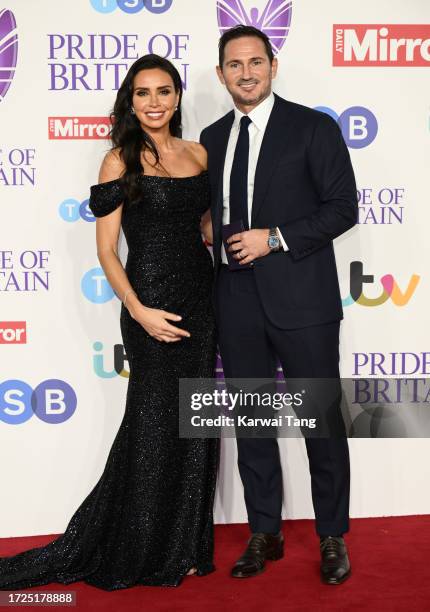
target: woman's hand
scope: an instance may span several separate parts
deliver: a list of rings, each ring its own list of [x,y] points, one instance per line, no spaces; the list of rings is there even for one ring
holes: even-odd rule
[[[212,227],[211,212],[209,208],[204,214],[201,219],[200,228],[205,240],[207,244],[212,245],[213,243],[213,229]]]
[[[180,340],[184,337],[190,337],[190,333],[169,323],[168,321],[180,321],[183,317],[163,310],[145,307],[141,302],[130,304],[129,309],[130,314],[137,322],[141,324],[150,336],[162,342],[176,342]]]

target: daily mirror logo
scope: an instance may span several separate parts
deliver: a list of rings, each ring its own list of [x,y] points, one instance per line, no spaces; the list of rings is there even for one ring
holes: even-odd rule
[[[0,102],[3,100],[9,88],[14,76],[17,61],[18,41],[16,23],[13,13],[3,8],[0,12]]]
[[[50,140],[65,139],[91,140],[94,139],[108,139],[110,134],[111,124],[109,117],[91,117],[81,116],[61,117],[48,117],[48,136]]]
[[[0,321],[0,344],[26,344],[27,340],[27,334],[26,321]]]
[[[360,24],[334,24],[333,29],[333,66],[360,66],[405,67],[414,66],[423,67],[430,66],[430,24],[374,24],[370,25]]]
[[[252,4],[255,5],[258,1],[259,7],[254,6],[247,11],[241,0],[217,0],[217,15],[218,23],[221,34],[239,24],[253,26],[264,32],[269,37],[274,54],[277,54],[281,49],[289,32],[292,14],[292,1],[284,0],[273,0],[263,1],[253,0]]]

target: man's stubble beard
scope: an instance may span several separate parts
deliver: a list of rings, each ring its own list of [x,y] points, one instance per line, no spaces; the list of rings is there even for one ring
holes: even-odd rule
[[[260,103],[270,95],[271,91],[271,82],[266,90],[264,90],[260,95],[255,98],[251,99],[242,98],[242,97],[236,94],[236,90],[234,93],[230,92],[230,94],[232,97],[233,101],[236,105],[239,104],[243,106],[254,106]]]

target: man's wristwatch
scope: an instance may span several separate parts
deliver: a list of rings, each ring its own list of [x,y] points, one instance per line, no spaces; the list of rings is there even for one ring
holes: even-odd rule
[[[268,245],[272,252],[276,252],[281,250],[281,243],[277,232],[277,228],[275,226],[274,228],[270,228],[269,233],[268,241]]]

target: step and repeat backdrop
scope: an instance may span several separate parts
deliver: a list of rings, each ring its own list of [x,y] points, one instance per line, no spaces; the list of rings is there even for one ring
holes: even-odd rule
[[[429,179],[430,111],[430,3],[426,0],[360,0],[291,0],[63,0],[5,0],[0,6],[0,465],[1,482],[0,537],[63,532],[72,513],[99,479],[124,413],[129,370],[119,328],[120,303],[107,282],[96,255],[95,220],[88,208],[89,186],[97,182],[100,163],[109,146],[108,119],[119,86],[133,60],[151,51],[170,59],[180,71],[185,90],[183,104],[184,138],[198,140],[200,130],[231,109],[231,100],[216,78],[217,42],[221,31],[239,22],[255,25],[269,34],[280,65],[273,89],[287,99],[326,111],[339,121],[356,173],[359,202],[359,224],[335,243],[345,317],[341,329],[341,370],[343,377],[411,377],[428,382],[430,367],[428,229],[430,225]],[[428,439],[350,439],[352,476],[351,517],[430,513]],[[285,518],[313,518],[307,460],[303,439],[279,440],[284,465]],[[224,440],[215,514],[217,523],[247,521],[236,463],[235,440]],[[121,235],[120,252],[124,263],[128,247]]]

